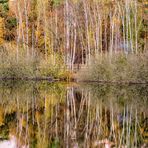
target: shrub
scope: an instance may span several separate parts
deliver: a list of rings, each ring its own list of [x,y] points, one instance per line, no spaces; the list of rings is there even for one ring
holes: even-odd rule
[[[127,82],[131,81],[135,82],[148,81],[148,55],[146,52],[145,54],[139,55],[133,55],[135,54],[127,55],[127,56],[123,54],[116,54],[111,57],[104,55],[98,57],[100,58],[93,58],[90,65],[81,70],[80,71],[77,76],[80,81],[122,81]],[[85,74],[85,78],[84,76]]]
[[[28,78],[43,78],[47,77],[58,78],[65,77],[66,72],[66,68],[63,62],[61,57],[58,55],[55,56],[55,63],[51,62],[51,56],[46,59],[38,55],[38,57],[34,57],[30,56],[29,58],[26,58],[26,54],[22,52],[22,53],[19,54],[18,61],[16,60],[16,56],[15,52],[11,51],[11,52],[4,48],[3,47],[0,53],[0,77],[3,78],[17,78],[21,79]]]

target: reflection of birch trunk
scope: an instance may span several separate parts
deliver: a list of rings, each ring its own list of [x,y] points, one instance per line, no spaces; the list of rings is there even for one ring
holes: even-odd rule
[[[72,101],[71,99],[72,103],[72,108],[74,120],[74,131],[76,129],[77,125],[76,112],[76,108],[75,99],[77,98],[74,98],[74,88],[72,88],[71,91],[71,97]]]
[[[59,105],[57,103],[55,113],[56,122],[55,120],[55,128],[56,136],[56,140],[58,137],[58,128],[59,130],[58,125],[58,112],[59,110],[58,109]]]
[[[64,121],[64,135],[65,147],[68,148],[69,146],[69,137],[70,123],[70,113],[69,106],[70,108],[69,95],[69,91],[70,91],[68,87],[67,91],[66,102],[66,108],[64,114],[64,118],[65,116]]]
[[[28,139],[28,133],[29,135],[28,131],[29,133],[28,129],[29,125],[28,126],[29,122],[29,112],[28,114],[29,108],[29,104],[28,99],[27,97],[27,102],[25,103],[27,103],[26,107],[27,105],[27,110],[26,117],[27,115],[26,120],[26,127],[25,140],[25,145],[28,145],[29,144]]]
[[[21,123],[20,120],[20,114],[19,109],[20,111],[20,106],[19,102],[18,93],[16,93],[16,97],[17,111],[17,131],[16,131],[18,135],[19,140],[20,140],[22,132],[22,124],[19,123]]]
[[[137,138],[137,126],[138,122],[137,117],[137,110],[136,108],[135,117],[135,123],[134,136],[134,141],[136,147],[137,145],[137,141],[138,143]]]
[[[90,138],[89,135],[89,125],[90,111],[90,92],[89,92],[86,94],[88,98],[87,99],[87,111],[86,124],[85,137],[85,146],[88,147],[89,147],[89,141],[90,143],[89,138]]]
[[[110,106],[111,106],[110,112],[111,114],[111,123],[109,124],[111,124],[110,137],[112,136],[114,139],[116,144],[117,144],[117,140],[116,137],[117,139],[115,131],[116,130],[114,126],[114,114],[113,105],[112,102]]]
[[[82,96],[80,104],[80,108],[78,114],[77,125],[79,121],[80,121],[81,117],[83,114],[84,109],[84,105],[86,101],[85,93],[83,89],[81,93],[82,93]]]
[[[32,102],[31,100],[32,107],[31,105],[32,111],[32,123],[34,126],[35,122],[35,96],[33,95],[33,91],[32,93]],[[34,89],[33,87],[32,89]]]
[[[127,104],[126,111],[125,119],[126,129],[126,137],[125,135],[126,139],[126,145],[128,145],[128,141],[129,141],[127,134],[128,134],[128,127],[129,123],[128,120],[129,112],[128,114],[129,109],[128,111],[128,106]]]
[[[101,123],[102,119],[101,121],[102,118],[101,113],[102,113],[102,109],[100,108],[102,108],[101,105],[102,107],[102,103],[99,102],[99,104],[97,103],[95,107],[95,111],[96,109],[95,114],[95,132],[94,130],[95,134],[95,137],[97,137],[93,140],[99,139],[99,137],[101,134],[100,135],[101,131],[101,125],[102,127]]]
[[[44,117],[43,124],[44,122],[43,133],[43,142],[45,142],[46,136],[46,127],[47,121],[47,117],[48,111],[47,113],[48,110],[47,109],[48,105],[47,100],[46,93],[45,91],[44,98],[44,108],[45,106],[44,111]],[[51,98],[52,100],[52,95]]]
[[[122,143],[124,139],[125,129],[125,118],[126,114],[125,116],[126,112],[126,109],[124,107],[124,111],[122,124],[123,128],[122,126],[122,131],[120,136],[119,147],[123,146],[122,145]]]
[[[132,122],[132,107],[131,105],[129,112],[129,119],[127,120],[129,120],[128,133],[128,139],[130,139],[131,134],[131,130],[132,126],[131,128]],[[128,146],[130,147],[130,140]]]
[[[71,139],[73,143],[73,146],[76,147],[78,146],[77,141],[77,131],[76,133],[77,128],[77,124],[76,111],[76,106],[75,99],[78,99],[74,97],[74,88],[72,87],[70,91],[70,95],[71,107],[71,119],[72,117],[71,122],[71,126],[70,131]]]

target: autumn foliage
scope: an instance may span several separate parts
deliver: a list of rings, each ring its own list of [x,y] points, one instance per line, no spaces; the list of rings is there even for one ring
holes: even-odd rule
[[[25,60],[36,57],[42,58],[54,66],[58,65],[59,61],[70,71],[75,71],[75,65],[90,65],[92,57],[96,57],[107,53],[111,57],[118,53],[122,53],[126,55],[131,54],[137,54],[141,53],[145,54],[147,50],[147,16],[146,18],[147,10],[147,0],[121,0],[117,1],[107,0],[108,1],[100,0],[43,0],[45,1],[37,0],[12,0],[6,1],[0,1],[0,42],[1,48],[8,46],[5,44],[11,44],[14,49],[16,62],[19,61],[23,52]],[[12,51],[11,47],[8,51],[8,53]]]

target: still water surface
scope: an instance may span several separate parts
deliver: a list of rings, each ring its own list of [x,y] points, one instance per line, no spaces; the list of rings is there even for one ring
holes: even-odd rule
[[[93,147],[102,148],[112,148],[110,147],[121,148],[148,147],[148,85],[131,85],[131,86],[99,84],[74,84],[58,83],[36,82],[16,82],[0,82],[0,148],[78,148],[89,148]]]

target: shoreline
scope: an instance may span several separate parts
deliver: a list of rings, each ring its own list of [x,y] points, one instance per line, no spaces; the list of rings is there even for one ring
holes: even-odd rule
[[[148,81],[117,81],[97,80],[99,81],[88,80],[82,81],[84,80],[79,80],[75,78],[71,78],[67,80],[65,79],[60,78],[56,79],[51,77],[32,77],[34,78],[28,77],[21,78],[9,77],[0,77],[0,81],[5,81],[9,80],[16,81],[41,81],[56,82],[64,82],[62,81],[69,82],[84,83],[94,83],[103,84],[101,83],[106,84],[148,84]]]
[[[142,82],[136,81],[110,81],[100,80],[96,81],[88,80],[89,81],[86,80],[84,81],[79,81],[77,82],[84,83],[94,83],[98,84],[96,83],[101,84],[148,84],[148,81],[140,81]]]
[[[43,80],[54,82],[52,81],[57,81],[60,79],[54,79],[50,77],[32,77],[34,78],[28,77],[21,78],[9,77],[2,77],[1,79],[0,77],[0,81],[5,81],[9,80],[20,81],[20,80],[25,81],[45,81]]]

